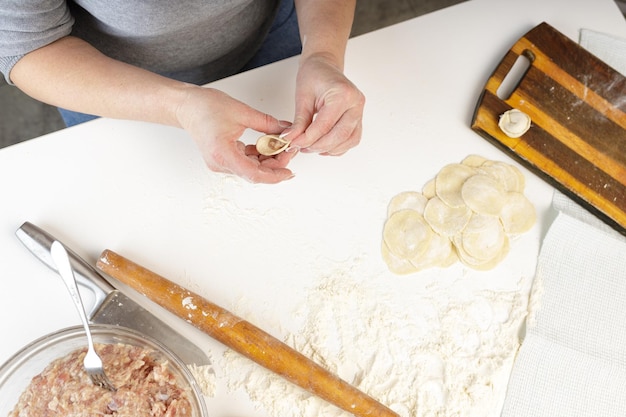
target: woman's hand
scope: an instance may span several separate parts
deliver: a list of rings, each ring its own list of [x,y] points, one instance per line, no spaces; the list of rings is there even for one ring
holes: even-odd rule
[[[310,55],[301,62],[296,81],[296,102],[294,122],[288,132],[287,138],[292,140],[292,147],[301,149],[302,152],[315,152],[324,155],[341,155],[360,142],[362,130],[362,119],[365,100],[364,96],[357,88],[330,59],[326,59],[323,55]]]
[[[239,139],[247,128],[252,129],[263,134],[279,134],[290,126],[289,122],[281,121],[269,115],[256,110],[218,90],[193,86],[189,86],[188,94],[177,110],[177,116],[180,126],[190,134],[196,143],[208,167],[213,171],[234,174],[254,183],[277,183],[293,177],[293,173],[285,167],[297,152],[284,152],[273,157],[260,156],[253,145],[244,145]]]

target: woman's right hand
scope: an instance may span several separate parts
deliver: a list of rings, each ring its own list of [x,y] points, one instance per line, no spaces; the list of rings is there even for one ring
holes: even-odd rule
[[[230,173],[241,177],[253,183],[277,183],[294,177],[292,171],[285,167],[294,156],[297,152],[284,152],[273,157],[260,156],[253,145],[246,145],[239,140],[246,129],[251,129],[263,134],[278,134],[290,126],[291,122],[281,121],[249,106],[218,90],[190,85],[185,97],[176,110],[176,116],[180,126],[188,132],[196,143],[207,166],[215,172]]]

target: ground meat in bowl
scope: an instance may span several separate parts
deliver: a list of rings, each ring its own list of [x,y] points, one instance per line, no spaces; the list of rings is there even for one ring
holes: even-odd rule
[[[121,417],[141,417],[145,416],[160,417],[188,417],[192,415],[192,408],[187,390],[180,386],[180,382],[170,368],[170,364],[166,360],[157,359],[152,349],[125,344],[97,344],[96,348],[105,365],[107,375],[117,390],[112,392],[93,384],[82,367],[86,349],[75,350],[69,354],[50,363],[43,372],[33,378],[30,384],[22,394],[17,404],[8,417],[45,417],[50,416],[79,417],[110,415]]]

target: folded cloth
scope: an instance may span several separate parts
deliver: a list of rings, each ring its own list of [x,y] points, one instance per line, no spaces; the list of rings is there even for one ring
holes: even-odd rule
[[[558,213],[543,242],[531,295],[529,316],[526,325],[526,335],[514,364],[501,416],[506,417],[544,417],[565,416],[588,417],[626,416],[626,238],[560,192],[554,192],[553,207]],[[581,33],[581,45],[620,72],[626,75],[626,40],[584,29]]]
[[[624,416],[626,412],[626,307],[626,238],[607,226],[568,198],[556,192],[553,205],[559,212],[542,245],[530,304],[534,310],[527,324],[527,333],[515,362],[502,412],[502,417],[605,416]]]
[[[616,37],[603,33],[583,28],[580,32],[580,37],[579,42],[582,47],[586,49],[611,66],[620,73],[626,76],[626,39]]]

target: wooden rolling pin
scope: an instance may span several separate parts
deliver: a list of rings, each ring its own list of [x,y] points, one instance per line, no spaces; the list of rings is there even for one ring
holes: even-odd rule
[[[166,309],[198,328],[225,345],[313,394],[338,407],[359,417],[399,417],[396,413],[328,371],[282,342],[250,323],[194,293],[156,274],[109,250],[104,250],[96,266],[105,273],[136,290]]]

